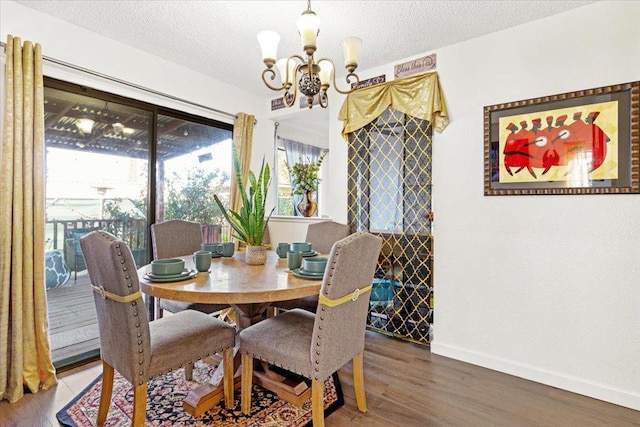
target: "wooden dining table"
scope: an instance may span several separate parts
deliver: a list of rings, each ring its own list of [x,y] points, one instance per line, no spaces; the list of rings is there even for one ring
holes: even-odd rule
[[[263,319],[267,310],[272,302],[318,295],[322,281],[297,277],[293,273],[288,271],[286,259],[281,259],[274,251],[268,250],[265,265],[247,265],[244,260],[244,252],[238,251],[231,257],[213,258],[209,272],[198,273],[195,277],[179,281],[153,282],[145,278],[145,274],[150,271],[150,264],[137,269],[142,292],[151,297],[198,303],[229,304],[235,311],[237,331],[239,331]],[[310,396],[310,389],[304,382],[296,381],[269,370],[268,366],[262,363],[263,371],[257,371],[253,379],[255,383],[277,393],[279,397],[299,405]],[[209,382],[191,391],[183,402],[184,409],[195,417],[199,416],[218,403],[222,398],[223,394],[221,369],[217,369]],[[185,259],[185,269],[196,269],[191,254],[178,258]],[[236,348],[235,365],[235,372],[239,373],[240,358]],[[236,387],[240,386],[240,378],[236,377]]]

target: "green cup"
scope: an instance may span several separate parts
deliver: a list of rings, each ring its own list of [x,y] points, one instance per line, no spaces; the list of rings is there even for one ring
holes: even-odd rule
[[[193,256],[194,263],[198,272],[207,272],[211,266],[212,252],[208,251],[196,251]]]
[[[235,243],[231,242],[225,242],[220,245],[222,249],[221,255],[224,257],[232,257],[235,251]]]
[[[291,270],[299,269],[302,263],[302,252],[298,251],[288,251],[287,254],[287,265],[290,271]]]

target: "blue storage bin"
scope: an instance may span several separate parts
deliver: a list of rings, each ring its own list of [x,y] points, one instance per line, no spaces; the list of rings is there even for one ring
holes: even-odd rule
[[[394,298],[394,290],[390,280],[385,278],[374,278],[373,280],[370,301],[370,306],[392,307]]]

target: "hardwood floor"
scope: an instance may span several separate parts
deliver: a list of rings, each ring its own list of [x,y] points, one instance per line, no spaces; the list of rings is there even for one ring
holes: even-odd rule
[[[428,348],[388,337],[372,332],[367,332],[365,358],[365,381],[368,412],[364,414],[357,411],[350,363],[339,371],[345,397],[345,405],[326,419],[326,426],[399,426],[403,427],[418,426],[571,426],[640,426],[640,412],[479,367],[432,354]],[[0,426],[7,427],[21,426],[30,427],[58,426],[55,414],[101,372],[100,362],[93,362],[82,367],[60,373],[58,385],[54,388],[27,395],[17,403],[0,402]]]

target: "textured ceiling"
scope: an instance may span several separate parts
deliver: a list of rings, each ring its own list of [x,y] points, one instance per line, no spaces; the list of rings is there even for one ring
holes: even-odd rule
[[[265,97],[272,98],[278,95],[263,86],[260,76],[263,66],[256,35],[260,30],[271,29],[279,32],[282,38],[278,52],[279,57],[302,52],[294,21],[306,8],[306,1],[188,1],[23,1],[16,2],[148,52]],[[344,83],[340,42],[346,35],[356,35],[363,39],[359,71],[435,50],[439,48],[585,5],[594,1],[371,1],[312,1],[311,5],[321,21],[316,57],[331,57],[337,62],[339,84]]]

